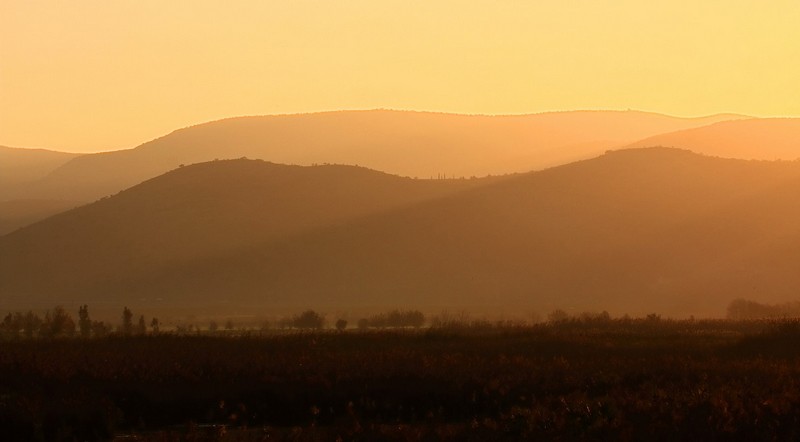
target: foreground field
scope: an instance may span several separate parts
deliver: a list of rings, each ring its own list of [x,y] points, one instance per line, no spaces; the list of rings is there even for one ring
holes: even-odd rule
[[[572,321],[532,327],[462,326],[414,331],[369,331],[284,333],[265,336],[210,337],[165,335],[102,339],[16,340],[0,342],[0,438],[4,440],[334,440],[480,440],[558,439],[707,440],[797,440],[800,436],[800,333],[796,323],[697,321],[670,322],[653,319],[633,321]]]

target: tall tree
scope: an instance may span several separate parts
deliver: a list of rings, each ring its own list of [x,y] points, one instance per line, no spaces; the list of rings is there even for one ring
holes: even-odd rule
[[[74,321],[67,311],[61,306],[56,306],[51,312],[47,312],[45,319],[40,331],[43,336],[50,337],[71,337],[75,331],[75,325]]]
[[[24,336],[28,338],[32,338],[39,330],[43,321],[36,314],[30,311],[22,317],[22,327]]]
[[[137,326],[136,330],[136,334],[139,335],[145,335],[146,333],[146,324],[145,319],[143,315],[140,315]]]
[[[88,311],[88,305],[83,305],[79,307],[79,329],[81,337],[86,338],[90,337],[91,333],[92,325]]]
[[[132,319],[133,315],[131,311],[128,307],[124,307],[123,314],[122,331],[123,335],[127,336],[131,336],[133,326],[132,323]]]

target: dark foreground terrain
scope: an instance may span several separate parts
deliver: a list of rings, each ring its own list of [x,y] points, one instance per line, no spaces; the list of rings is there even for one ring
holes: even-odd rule
[[[800,330],[796,323],[650,320],[567,321],[555,324],[524,327],[481,324],[411,331],[327,331],[231,337],[158,335],[123,338],[0,341],[0,440],[521,440],[625,439],[629,440],[800,440]]]

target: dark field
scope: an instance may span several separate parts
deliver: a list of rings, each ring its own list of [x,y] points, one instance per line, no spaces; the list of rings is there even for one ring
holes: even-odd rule
[[[0,341],[0,440],[432,440],[609,439],[638,440],[800,440],[800,328],[794,323],[652,320],[573,321],[528,327],[481,325],[419,330],[280,333],[261,336],[190,336],[160,335],[122,338]]]

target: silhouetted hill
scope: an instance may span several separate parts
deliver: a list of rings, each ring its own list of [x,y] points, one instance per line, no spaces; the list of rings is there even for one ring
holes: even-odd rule
[[[438,197],[502,178],[489,178],[469,180],[420,180],[398,177],[357,167],[332,165],[309,167],[279,165],[253,160],[230,160],[212,162],[183,167],[98,202],[63,213],[0,238],[0,272],[6,280],[0,293],[33,301],[54,294],[86,295],[97,301],[98,296],[87,294],[108,278],[124,283],[176,263],[191,262],[258,244],[269,243],[348,221],[352,219]],[[43,282],[44,292],[35,287]]]
[[[309,307],[338,310],[397,307],[483,311],[609,310],[613,313],[723,314],[729,301],[738,297],[773,303],[795,299],[800,290],[800,231],[800,163],[747,161],[705,157],[681,150],[658,148],[615,151],[591,160],[495,180],[411,180],[346,166],[291,167],[248,161],[219,161],[183,168],[108,198],[0,237],[0,298],[5,306],[51,305],[55,303],[124,304],[150,309],[169,306],[270,312]]]
[[[708,155],[731,158],[773,160],[777,159],[790,160],[800,158],[800,119],[792,118],[770,118],[766,119],[742,119],[720,122],[706,126],[656,135],[636,142],[628,146],[632,148],[660,146],[681,148]]]
[[[789,270],[798,267],[797,242],[781,243],[800,221],[800,163],[764,163],[706,158],[686,152],[657,149],[617,152],[592,160],[531,174],[410,209],[304,238],[283,246],[292,252],[291,259],[264,248],[246,258],[224,257],[207,262],[202,268],[242,282],[233,292],[245,293],[257,286],[276,302],[289,304],[300,294],[314,297],[310,305],[336,306],[375,303],[381,306],[399,302],[436,308],[515,312],[526,309],[544,312],[557,307],[575,311],[606,309],[614,313],[723,314],[729,300],[738,296],[775,302],[794,298],[800,287],[800,277]],[[177,292],[166,278],[159,281]]]
[[[288,164],[310,165],[316,163],[354,164],[399,175],[427,178],[441,175],[466,177],[526,171],[543,168],[597,155],[609,148],[618,147],[655,134],[704,125],[737,117],[732,115],[685,119],[651,113],[604,111],[563,112],[516,116],[473,116],[436,113],[376,110],[372,111],[344,111],[307,114],[232,118],[181,129],[131,150],[86,155],[65,164],[35,186],[26,187],[19,197],[89,201],[114,193],[172,169],[179,165],[220,159],[246,157]]]
[[[59,152],[41,149],[29,149],[0,146],[0,201],[4,201],[12,198],[20,191],[19,186],[42,178],[55,169],[80,155],[71,153]]]

